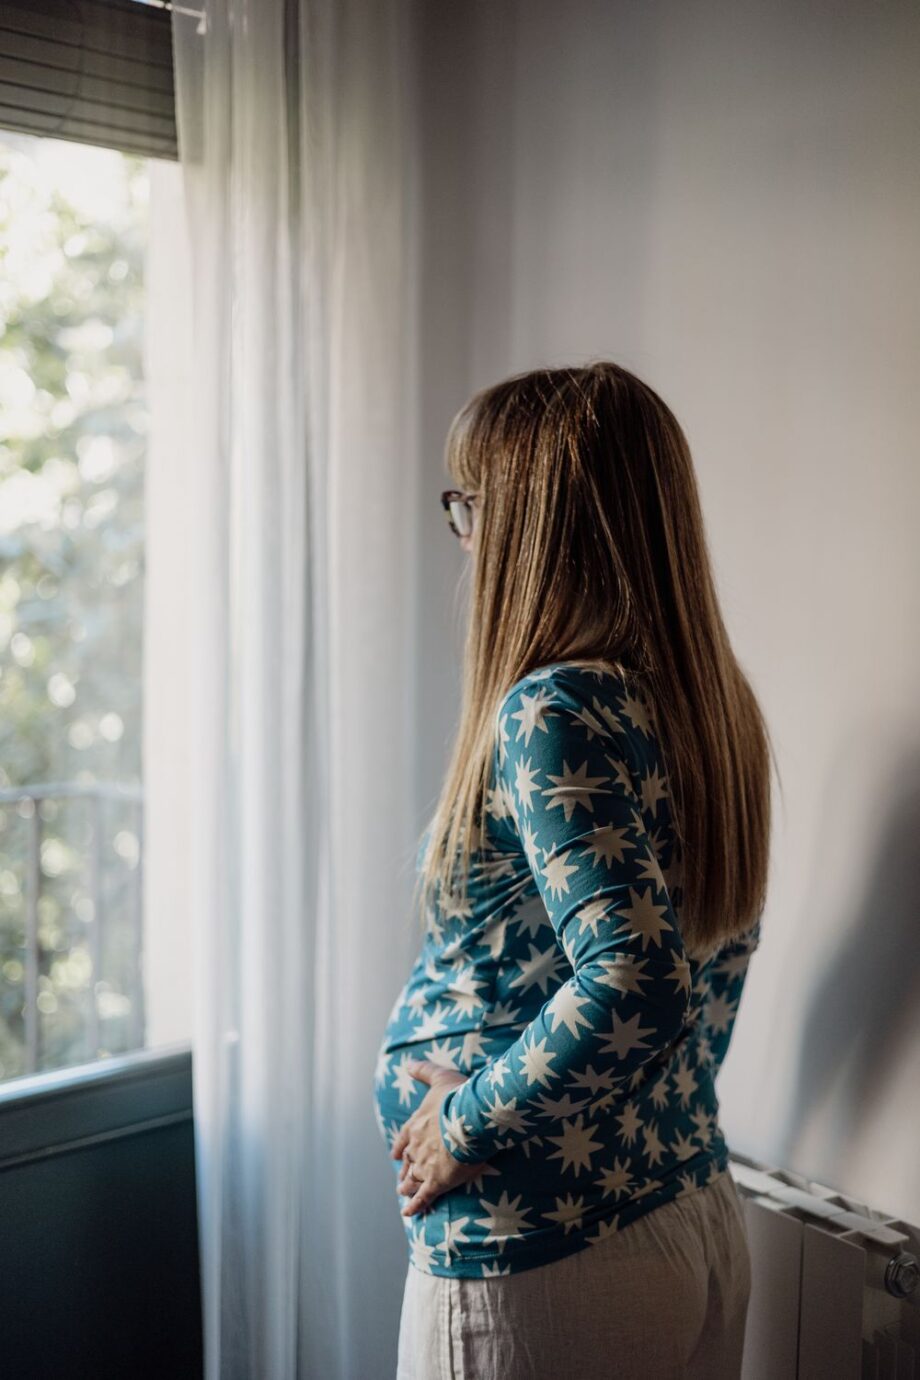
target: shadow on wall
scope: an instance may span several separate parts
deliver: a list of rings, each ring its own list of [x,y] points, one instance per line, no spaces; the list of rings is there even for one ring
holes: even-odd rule
[[[848,1160],[861,1136],[882,1111],[905,1060],[917,1065],[920,1024],[920,748],[904,754],[898,772],[886,784],[887,812],[878,829],[876,860],[861,897],[854,901],[852,921],[821,968],[802,1027],[797,1073],[788,1119],[777,1145],[778,1162],[836,1188],[838,1182],[828,1178]],[[904,1122],[891,1130],[899,1138],[915,1179],[907,1187],[913,1201],[920,1204],[920,1183],[914,1147],[920,1127],[920,1083],[914,1104],[897,1108]],[[820,1118],[820,1165],[800,1163],[806,1154],[813,1162],[815,1118]],[[885,1201],[867,1204],[888,1209]],[[884,1199],[884,1183],[879,1184],[879,1196]]]

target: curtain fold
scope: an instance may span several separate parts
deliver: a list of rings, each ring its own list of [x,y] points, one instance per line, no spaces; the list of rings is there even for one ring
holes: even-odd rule
[[[195,961],[194,1088],[207,1380],[368,1377],[390,1373],[384,1350],[395,1339],[394,1290],[379,1287],[381,1262],[403,1263],[391,1179],[370,1104],[374,1050],[412,942],[405,923],[418,821],[412,789],[417,504],[412,293],[411,5],[321,0],[205,0],[202,16],[173,10],[178,125],[194,286],[194,362],[184,501],[194,516],[187,560],[189,629],[185,652],[191,747],[189,916]]]

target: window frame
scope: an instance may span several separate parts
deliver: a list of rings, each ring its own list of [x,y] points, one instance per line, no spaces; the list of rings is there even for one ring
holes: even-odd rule
[[[171,0],[0,0],[0,127],[22,133],[105,147],[142,157],[178,160]],[[0,1170],[110,1139],[193,1118],[191,1042],[181,1042],[152,1049],[143,1049],[0,1081]],[[100,93],[107,83],[126,100],[105,99]]]
[[[152,1050],[143,1050],[12,1079],[0,1085],[0,1171],[39,1159],[45,1159],[114,1138],[120,1138],[163,1126],[193,1119],[192,1048],[188,1041]]]

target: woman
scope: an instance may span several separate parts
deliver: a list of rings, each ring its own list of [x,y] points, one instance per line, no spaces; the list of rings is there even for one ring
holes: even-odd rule
[[[391,1152],[411,1252],[400,1322],[398,1380],[658,1379],[739,1376],[751,1270],[743,1219],[719,1122],[715,1078],[728,1047],[750,955],[758,943],[767,878],[770,820],[769,738],[757,702],[729,644],[716,599],[689,448],[675,416],[650,387],[613,362],[525,373],[475,394],[450,427],[446,462],[457,487],[441,498],[474,565],[461,720],[440,798],[417,857],[418,900],[426,937],[391,1013],[376,1065],[375,1111]]]

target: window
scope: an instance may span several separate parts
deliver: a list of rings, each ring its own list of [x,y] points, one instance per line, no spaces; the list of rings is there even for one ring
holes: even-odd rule
[[[175,148],[169,15],[135,0],[62,5],[54,0],[4,6],[0,95],[0,1082],[137,1050],[190,1034],[187,981],[169,972],[187,959],[166,918],[152,936],[146,923],[144,747],[149,558],[148,499],[153,400],[162,408],[171,366],[157,363],[169,351],[163,306],[152,304],[149,279],[156,227],[168,233],[178,214]],[[157,285],[161,297],[167,284],[160,264]]]
[[[0,725],[0,1079],[143,1046],[141,847],[144,827],[140,753],[144,544],[144,462],[147,421],[142,360],[148,183],[145,161],[119,152],[0,131]]]

